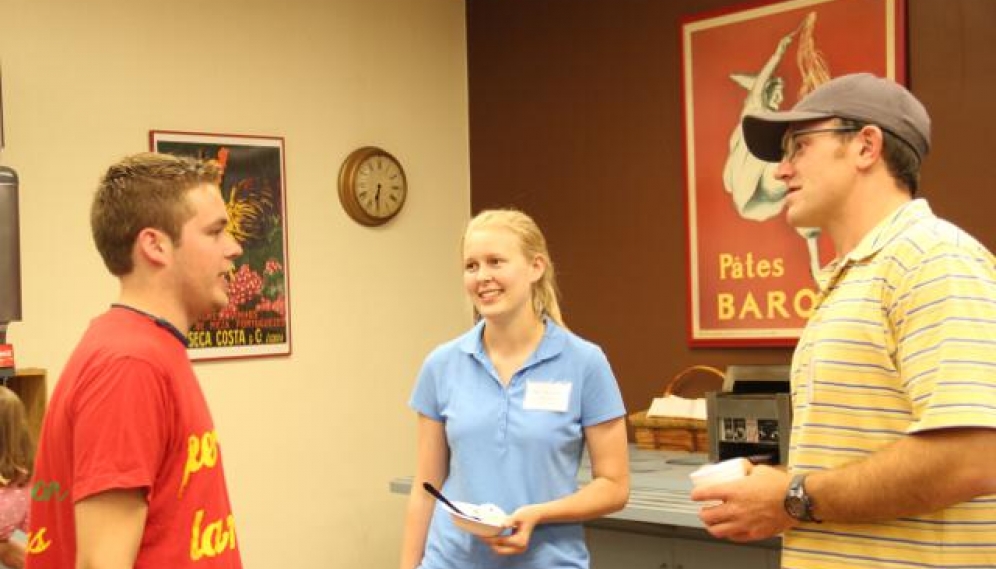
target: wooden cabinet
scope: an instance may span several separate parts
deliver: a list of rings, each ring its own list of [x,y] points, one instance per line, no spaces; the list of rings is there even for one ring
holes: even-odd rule
[[[779,551],[770,547],[731,543],[713,539],[699,539],[635,533],[610,529],[594,528],[586,528],[587,541],[591,556],[591,569],[778,569],[780,556]]]
[[[7,379],[6,385],[20,397],[27,412],[27,420],[35,441],[39,439],[42,423],[47,405],[47,394],[46,371],[40,368],[17,368],[14,376]]]

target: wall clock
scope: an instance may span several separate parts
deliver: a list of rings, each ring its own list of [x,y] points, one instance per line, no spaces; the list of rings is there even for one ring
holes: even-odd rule
[[[393,155],[378,147],[366,146],[357,149],[350,153],[342,164],[339,174],[338,189],[339,198],[343,208],[352,219],[366,226],[379,226],[394,218],[401,210],[407,197],[407,183],[403,167]]]

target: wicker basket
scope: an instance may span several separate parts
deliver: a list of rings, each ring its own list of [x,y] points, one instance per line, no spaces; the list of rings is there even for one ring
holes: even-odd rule
[[[629,415],[628,419],[633,427],[637,447],[642,449],[675,450],[694,452],[707,452],[709,446],[706,421],[697,419],[670,417],[647,417],[647,409]],[[685,369],[672,378],[665,387],[664,396],[674,395],[689,398],[698,398],[710,391],[721,390],[725,377],[722,371],[708,366],[696,365]]]

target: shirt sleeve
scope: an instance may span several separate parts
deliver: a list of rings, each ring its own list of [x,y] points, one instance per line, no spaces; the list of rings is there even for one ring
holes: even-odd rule
[[[116,489],[147,489],[153,486],[169,441],[169,426],[172,415],[165,378],[148,362],[129,358],[119,358],[108,363],[85,381],[74,404],[73,456],[74,472],[72,498],[74,502],[104,491]]]
[[[595,347],[591,352],[586,365],[582,394],[581,425],[586,427],[601,423],[625,415],[625,409],[619,387],[606,356],[600,348]]]
[[[977,253],[947,244],[925,253],[922,262],[912,269],[896,292],[895,320],[897,340],[897,358],[904,386],[911,402],[914,421],[908,430],[912,433],[940,428],[963,427],[996,428],[996,273],[982,251]]]
[[[434,354],[430,354],[426,359],[419,373],[409,401],[409,406],[419,413],[439,422],[443,421],[441,405],[439,398],[437,375],[434,370],[439,366],[433,365],[434,359]]]

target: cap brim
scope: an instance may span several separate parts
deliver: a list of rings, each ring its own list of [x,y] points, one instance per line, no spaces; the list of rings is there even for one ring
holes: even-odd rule
[[[748,148],[753,155],[762,160],[769,162],[780,162],[783,154],[782,146],[784,135],[789,126],[794,123],[825,119],[834,116],[829,114],[809,111],[788,111],[778,112],[748,113],[743,117],[742,128],[745,141]]]

